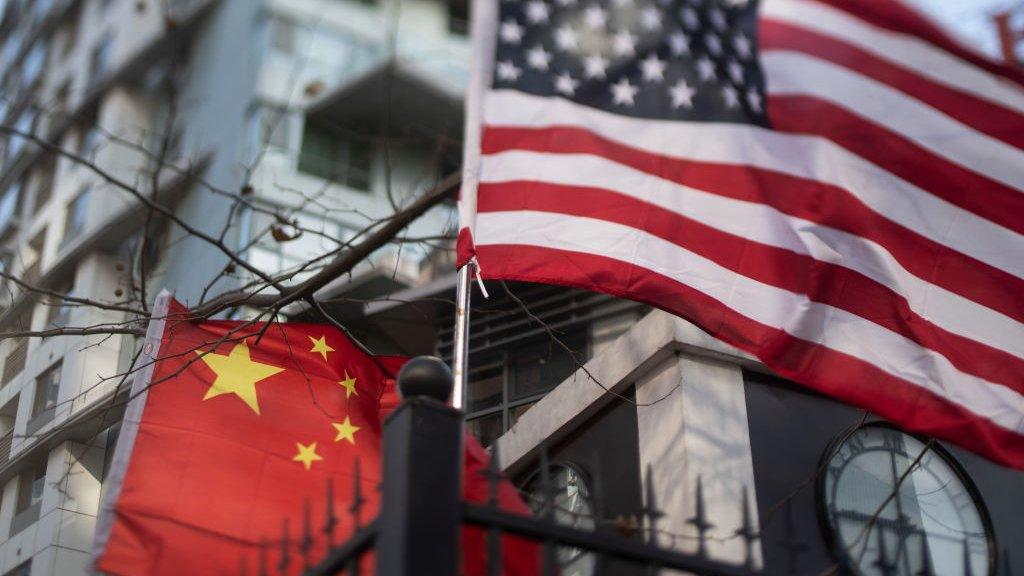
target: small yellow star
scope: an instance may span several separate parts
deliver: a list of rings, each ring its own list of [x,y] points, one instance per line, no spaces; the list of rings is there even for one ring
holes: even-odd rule
[[[346,398],[348,398],[354,394],[358,396],[358,393],[356,389],[356,378],[350,377],[346,370],[344,373],[345,379],[338,382],[341,386],[345,388],[346,392]]]
[[[244,341],[235,345],[227,355],[211,352],[196,351],[207,366],[216,373],[216,378],[204,396],[203,401],[225,394],[235,394],[253,410],[258,415],[260,411],[256,389],[256,383],[275,374],[282,372],[283,368],[257,362],[251,360],[249,349]]]
[[[336,428],[337,432],[337,435],[334,441],[337,442],[343,439],[347,440],[350,444],[355,444],[354,434],[361,428],[351,424],[349,417],[346,417],[343,423],[332,423],[332,426]]]
[[[308,336],[308,337],[313,344],[313,347],[309,350],[312,352],[320,353],[325,361],[327,361],[327,356],[329,352],[335,351],[335,349],[329,346],[326,341],[326,337],[322,336],[318,339]]]
[[[297,442],[296,445],[298,452],[293,458],[293,461],[301,462],[307,471],[310,470],[314,461],[319,461],[323,460],[323,457],[316,453],[317,442],[313,442],[307,446]]]

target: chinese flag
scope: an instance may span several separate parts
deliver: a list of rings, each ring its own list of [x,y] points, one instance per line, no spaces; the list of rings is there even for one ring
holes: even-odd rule
[[[158,298],[134,383],[97,527],[97,570],[113,575],[216,575],[257,572],[262,564],[275,573],[299,574],[305,562],[302,541],[307,523],[312,539],[307,558],[314,563],[326,554],[329,539],[324,529],[330,503],[338,523],[332,538],[334,546],[344,542],[356,529],[350,510],[356,490],[357,465],[362,499],[361,523],[372,521],[378,510],[383,416],[397,403],[393,377],[403,358],[368,356],[332,325],[214,321],[195,323],[184,320],[186,309],[165,293]],[[470,501],[486,498],[485,479],[477,472],[487,466],[487,455],[474,441],[467,439],[465,494]],[[503,553],[505,574],[535,574],[535,546],[506,537]],[[464,530],[464,573],[483,573],[479,534]],[[508,482],[501,485],[501,505],[507,510],[529,513]]]

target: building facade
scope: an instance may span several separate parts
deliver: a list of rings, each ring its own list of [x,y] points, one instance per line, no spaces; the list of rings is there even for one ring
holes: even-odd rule
[[[228,256],[200,236],[222,237],[225,247],[258,270],[297,281],[313,272],[302,264],[344,246],[359,231],[458,166],[462,94],[466,73],[466,4],[427,0],[398,3],[368,0],[8,0],[0,3],[0,126],[9,127],[0,138],[0,333],[32,331],[38,335],[0,340],[0,575],[80,574],[89,566],[95,518],[129,383],[123,375],[138,350],[135,334],[63,335],[61,330],[102,325],[128,328],[125,301],[149,301],[164,287],[190,305],[252,280],[252,276],[228,269]],[[427,250],[413,243],[385,247],[354,273],[355,282],[371,294],[417,282]],[[411,226],[408,235],[438,235],[451,220],[451,206],[443,206]],[[84,299],[79,304],[52,297],[56,294]],[[170,207],[171,218],[152,204]]]

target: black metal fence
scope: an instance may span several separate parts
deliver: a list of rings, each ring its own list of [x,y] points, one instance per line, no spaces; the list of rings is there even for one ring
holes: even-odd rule
[[[713,527],[706,515],[700,481],[695,490],[695,516],[688,521],[695,529],[695,554],[686,554],[658,545],[658,522],[661,517],[648,473],[647,501],[639,519],[624,519],[620,531],[595,530],[572,526],[557,520],[558,507],[545,449],[541,451],[535,505],[538,513],[532,516],[508,511],[500,505],[499,494],[502,482],[497,453],[492,455],[489,468],[478,472],[486,478],[487,494],[486,502],[465,501],[461,494],[463,414],[445,403],[451,392],[451,374],[438,359],[418,358],[406,365],[398,379],[404,400],[385,422],[379,514],[369,521],[363,517],[366,500],[358,463],[346,513],[354,531],[344,542],[336,542],[339,524],[333,483],[327,484],[326,513],[321,526],[313,526],[310,504],[304,508],[301,524],[295,532],[288,522],[283,523],[279,546],[266,541],[256,557],[243,558],[240,573],[261,576],[300,574],[311,576],[342,574],[357,576],[369,570],[368,553],[373,552],[375,575],[455,575],[463,572],[462,528],[473,525],[482,531],[481,565],[473,570],[489,575],[505,574],[508,558],[502,558],[508,549],[503,543],[510,537],[533,543],[528,549],[537,557],[526,563],[542,575],[561,574],[558,550],[629,562],[648,569],[666,568],[707,575],[744,576],[755,574],[755,543],[759,535],[753,526],[747,498],[743,498],[743,523],[735,536],[745,541],[745,560],[740,564],[726,564],[707,557],[707,534]],[[322,552],[324,540],[327,544],[326,555],[313,559],[314,549]]]

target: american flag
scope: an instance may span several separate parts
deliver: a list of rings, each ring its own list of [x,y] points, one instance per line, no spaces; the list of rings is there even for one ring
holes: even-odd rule
[[[460,260],[477,257],[483,276],[583,287],[645,302],[684,317],[796,382],[874,412],[910,430],[953,441],[1009,466],[1024,466],[1024,75],[980,56],[897,0],[480,0],[473,20],[474,64],[467,108],[467,151],[461,200]]]

